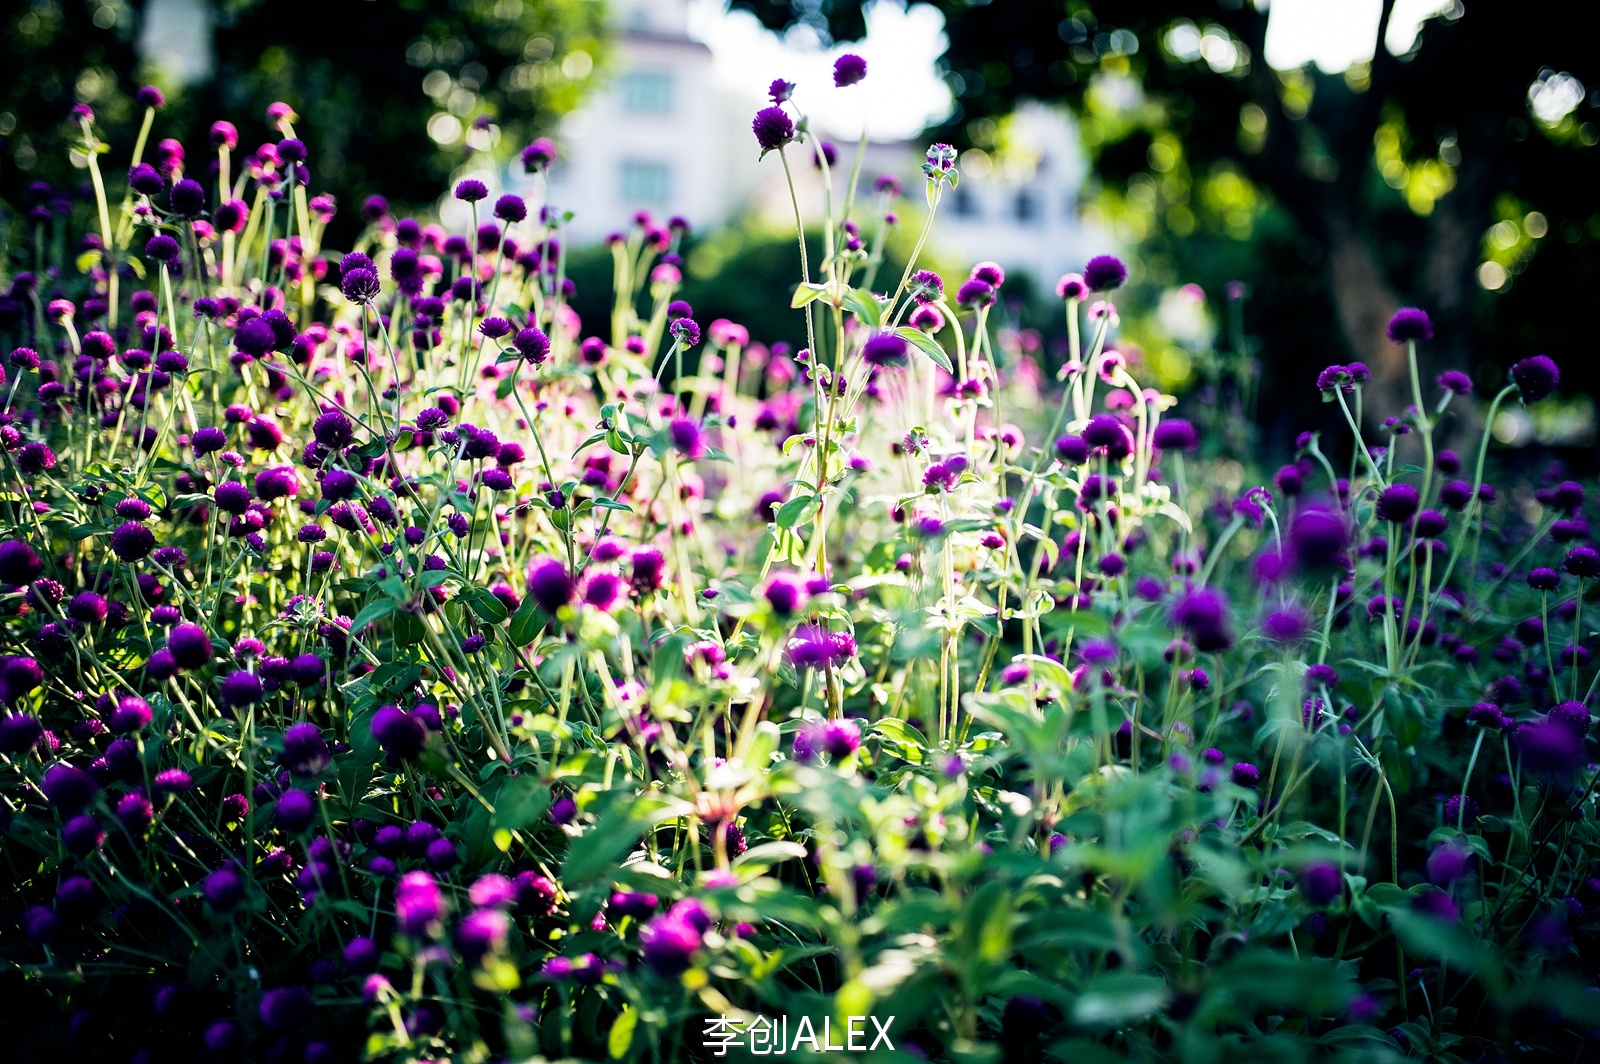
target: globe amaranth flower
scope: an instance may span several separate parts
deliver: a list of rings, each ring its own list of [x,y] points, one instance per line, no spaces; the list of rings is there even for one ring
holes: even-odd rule
[[[657,974],[664,977],[678,975],[690,967],[694,955],[702,945],[703,935],[689,920],[669,913],[652,919],[640,932],[640,943],[646,964]]]
[[[142,523],[131,521],[123,524],[114,531],[111,538],[111,549],[118,558],[129,563],[138,561],[146,557],[154,547],[156,542],[154,533]]]
[[[983,261],[974,266],[970,274],[971,278],[983,281],[997,290],[1004,284],[1005,274],[1003,268],[997,263],[990,261]]]
[[[685,348],[695,347],[700,341],[701,333],[699,326],[692,318],[682,317],[670,323],[669,330],[675,342]]]
[[[512,194],[501,195],[496,201],[493,210],[494,216],[505,222],[514,224],[523,221],[527,215],[527,207],[525,201],[519,196]]]
[[[703,430],[699,423],[689,418],[676,418],[671,421],[668,427],[668,432],[674,448],[680,455],[689,460],[695,460],[703,457],[706,452]]]
[[[341,449],[354,441],[354,426],[351,418],[341,410],[333,409],[324,412],[315,419],[312,426],[312,433],[317,442],[332,450]]]
[[[0,541],[0,583],[19,586],[31,583],[43,574],[43,560],[28,542],[18,539]]]
[[[154,196],[160,193],[165,186],[165,182],[158,171],[148,163],[140,163],[130,168],[128,175],[130,187],[136,192],[144,196]]]
[[[1083,275],[1084,282],[1092,292],[1110,292],[1120,287],[1127,281],[1128,269],[1118,257],[1110,255],[1101,255],[1091,258],[1084,268]]]
[[[1416,488],[1408,484],[1394,484],[1380,491],[1376,505],[1376,513],[1379,518],[1391,523],[1403,523],[1416,514],[1420,503],[1420,494]]]
[[[987,282],[977,278],[970,278],[957,289],[957,304],[966,309],[977,309],[990,306],[995,301],[995,291],[993,286]]]
[[[865,78],[867,71],[867,64],[864,59],[856,55],[847,53],[839,57],[835,62],[833,72],[833,77],[836,87],[845,87],[859,83]]]
[[[548,168],[558,158],[555,144],[547,138],[538,138],[524,148],[520,156],[525,172],[535,173]]]
[[[772,81],[768,88],[768,95],[771,102],[775,105],[788,101],[791,97],[795,88],[795,84],[780,78]]]
[[[758,110],[752,123],[752,130],[763,152],[779,149],[793,140],[795,133],[793,122],[787,113],[780,107],[774,106]]]
[[[833,632],[818,624],[807,624],[796,627],[785,648],[791,664],[800,669],[839,668],[856,655],[857,647],[854,637],[848,632]]]
[[[1193,451],[1198,445],[1198,437],[1193,425],[1188,420],[1173,418],[1159,422],[1152,435],[1152,441],[1157,450],[1170,451]]]
[[[1565,571],[1581,578],[1592,578],[1600,575],[1600,551],[1588,546],[1578,546],[1570,550],[1563,561],[1562,566]]]
[[[870,336],[863,345],[862,351],[863,359],[870,365],[882,368],[900,367],[909,364],[909,345],[904,338],[893,332],[877,332]]]
[[[1515,363],[1510,371],[1512,379],[1519,389],[1523,403],[1531,403],[1539,401],[1553,393],[1560,381],[1560,372],[1554,361],[1544,355],[1535,355]]]
[[[1305,609],[1296,605],[1291,605],[1272,612],[1262,622],[1263,633],[1272,641],[1282,644],[1292,644],[1304,639],[1311,629],[1312,619]]]
[[[522,359],[536,365],[540,364],[547,359],[550,348],[550,340],[547,334],[537,327],[531,326],[518,331],[513,338],[512,345]]]
[[[193,219],[204,211],[206,202],[206,193],[204,188],[199,182],[186,178],[176,182],[169,193],[169,203],[174,213],[180,217]]]
[[[1225,650],[1232,645],[1233,637],[1228,625],[1228,600],[1220,591],[1212,588],[1199,588],[1188,591],[1176,600],[1170,614],[1172,623],[1186,632],[1195,648],[1203,652],[1214,652]]]
[[[1303,867],[1296,879],[1296,885],[1312,905],[1321,907],[1329,905],[1341,896],[1343,889],[1343,876],[1338,866],[1328,861],[1316,861]]]
[[[315,776],[328,766],[331,759],[331,753],[318,726],[308,721],[289,726],[283,734],[282,764],[293,774],[303,778]],[[320,661],[318,671],[320,676]]]
[[[951,145],[943,142],[930,145],[925,155],[925,160],[921,167],[922,173],[932,181],[950,180],[953,184],[956,179],[956,170],[957,150]]]
[[[537,563],[528,570],[527,585],[530,595],[538,606],[547,613],[554,614],[571,601],[575,590],[574,582],[563,561],[552,558]]]
[[[134,695],[129,695],[120,699],[107,720],[107,725],[110,731],[116,734],[127,734],[138,731],[149,725],[153,718],[152,709],[144,699]]]
[[[157,234],[146,241],[145,252],[148,257],[160,263],[170,263],[178,259],[180,254],[180,249],[176,240],[165,234]]]
[[[1528,586],[1532,589],[1544,592],[1556,591],[1559,587],[1560,581],[1560,575],[1556,570],[1546,567],[1538,567],[1529,571],[1526,578]]]
[[[1436,382],[1443,392],[1458,396],[1465,396],[1471,394],[1473,386],[1471,378],[1465,373],[1455,370],[1448,370],[1438,375]]]
[[[1387,325],[1387,335],[1391,342],[1402,345],[1411,342],[1431,340],[1433,336],[1433,327],[1429,316],[1419,308],[1403,307],[1394,313]]]
[[[456,185],[454,192],[455,198],[464,202],[473,203],[487,198],[488,194],[487,186],[483,182],[476,179],[469,178],[461,181]]]
[[[923,269],[914,273],[907,290],[912,299],[920,305],[936,302],[944,296],[944,286],[942,278],[935,271]]]

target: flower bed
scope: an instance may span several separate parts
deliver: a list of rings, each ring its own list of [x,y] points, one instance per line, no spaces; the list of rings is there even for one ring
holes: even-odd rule
[[[97,200],[76,261],[11,281],[30,312],[5,368],[0,759],[6,887],[0,918],[11,1048],[92,1059],[688,1059],[838,1048],[897,1060],[1582,1057],[1600,1012],[1585,956],[1594,910],[1589,621],[1600,557],[1589,544],[1582,485],[1553,481],[1514,508],[1485,480],[1488,439],[1465,457],[1435,447],[1436,430],[1473,389],[1460,373],[1425,387],[1413,356],[1432,328],[1419,310],[1396,315],[1391,338],[1410,348],[1415,408],[1378,443],[1363,437],[1363,365],[1330,367],[1315,380],[1356,438],[1347,469],[1309,433],[1273,484],[1222,497],[1171,397],[1143,388],[1113,347],[1124,264],[1105,255],[1060,282],[1072,357],[1047,395],[995,353],[988,318],[1005,273],[984,263],[953,290],[926,269],[879,279],[881,214],[896,182],[829,202],[820,263],[798,242],[795,300],[810,346],[790,360],[675,300],[683,225],[640,218],[611,242],[617,295],[609,322],[579,322],[568,308],[560,212],[466,179],[454,189],[474,217],[465,233],[394,216],[374,196],[358,246],[343,256],[321,246],[335,204],[311,192],[292,111],[275,107],[276,139],[241,157],[232,125],[214,126],[215,179],[189,177],[178,145],[137,151],[125,185],[103,181],[93,115],[73,116]],[[780,81],[752,129],[775,166],[808,137]],[[1555,365],[1532,356],[1488,407],[1541,400],[1559,385]],[[953,149],[935,144],[923,169],[929,226],[959,174]],[[521,158],[541,191],[555,148],[538,141]]]

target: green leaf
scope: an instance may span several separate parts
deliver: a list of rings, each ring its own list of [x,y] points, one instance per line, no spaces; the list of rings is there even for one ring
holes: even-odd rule
[[[484,588],[475,588],[463,597],[467,604],[480,619],[492,624],[497,624],[507,619],[509,612],[504,603]]]
[[[531,596],[523,600],[511,618],[509,633],[513,644],[519,647],[528,645],[536,638],[542,626],[541,611]]]
[[[895,330],[897,334],[924,353],[948,373],[954,374],[953,364],[941,346],[925,333],[918,329],[907,326],[903,326]]]
[[[797,288],[791,301],[791,309],[797,309],[821,297],[827,290],[826,286],[816,283],[808,282],[802,284]]]
[[[651,793],[615,806],[600,817],[598,823],[571,844],[562,873],[562,879],[569,884],[581,883],[598,877],[622,859],[653,824],[687,814],[692,809],[685,801]]]
[[[425,637],[424,621],[418,616],[410,612],[400,611],[395,615],[394,630],[394,638],[396,643],[401,646],[414,646],[423,642]]]
[[[497,829],[516,831],[529,827],[543,817],[551,804],[551,793],[549,787],[544,785],[532,773],[524,772],[521,776],[509,777],[500,789],[494,803],[495,807],[493,826]]]
[[[614,1059],[622,1059],[627,1053],[632,1043],[638,1020],[638,1012],[631,1006],[624,1006],[623,1010],[614,1023],[608,1036],[607,1044],[610,1057]]]
[[[808,494],[799,496],[786,502],[778,509],[775,519],[779,528],[787,529],[795,526],[805,515],[816,501],[817,496]]]
[[[394,612],[398,605],[393,599],[385,598],[368,604],[356,615],[351,625],[351,631],[358,634],[370,624]]]
[[[881,327],[883,309],[875,296],[864,289],[852,288],[844,296],[844,305],[865,323],[875,328]]]

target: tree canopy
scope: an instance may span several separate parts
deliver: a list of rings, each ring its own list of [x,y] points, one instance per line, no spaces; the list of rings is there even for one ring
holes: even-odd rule
[[[1403,362],[1381,329],[1396,306],[1415,302],[1434,314],[1439,338],[1427,354],[1434,365],[1473,363],[1491,380],[1535,344],[1562,359],[1574,390],[1593,392],[1599,382],[1578,308],[1598,279],[1594,258],[1600,220],[1591,192],[1600,173],[1596,108],[1600,83],[1600,7],[1557,0],[1464,0],[1426,21],[1409,51],[1395,56],[1383,44],[1396,3],[1384,0],[1372,60],[1335,74],[1312,67],[1275,71],[1265,61],[1268,7],[1239,0],[1070,0],[1066,3],[978,3],[971,0],[912,0],[936,7],[946,17],[949,46],[940,63],[957,105],[938,133],[963,146],[987,147],[1016,103],[1030,99],[1065,103],[1078,114],[1105,204],[1140,246],[1142,267],[1166,281],[1243,279],[1253,291],[1251,329],[1282,358],[1366,359],[1393,393]],[[835,41],[856,39],[865,31],[859,0],[731,0],[775,29],[804,23]]]

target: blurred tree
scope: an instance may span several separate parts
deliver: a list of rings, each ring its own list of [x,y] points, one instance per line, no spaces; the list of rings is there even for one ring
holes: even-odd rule
[[[214,54],[209,81],[177,89],[134,47],[142,19],[157,0],[35,0],[0,6],[0,132],[7,140],[0,162],[0,197],[15,207],[35,180],[74,190],[82,182],[65,157],[40,150],[76,102],[88,103],[107,120],[114,159],[125,160],[138,123],[131,95],[147,79],[170,91],[152,136],[176,138],[189,147],[191,160],[207,158],[206,131],[215,119],[238,123],[246,151],[270,135],[264,108],[273,101],[284,100],[299,112],[296,131],[308,145],[314,186],[336,194],[344,210],[336,226],[354,226],[362,197],[380,192],[402,207],[434,201],[450,172],[475,150],[507,158],[575,106],[604,57],[604,4],[586,0],[197,0],[214,18]]]
[[[1274,71],[1264,60],[1269,6],[1241,0],[1079,0],[1015,3],[917,0],[944,13],[950,45],[940,63],[958,104],[941,133],[963,145],[986,146],[1018,100],[1064,101],[1078,111],[1107,207],[1143,245],[1140,266],[1164,281],[1241,277],[1254,291],[1251,328],[1279,358],[1294,360],[1294,387],[1301,390],[1309,361],[1367,360],[1382,383],[1384,413],[1408,401],[1402,352],[1383,338],[1384,323],[1401,302],[1424,306],[1435,318],[1439,341],[1425,348],[1427,378],[1442,365],[1478,363],[1496,383],[1502,366],[1537,345],[1561,359],[1575,393],[1600,389],[1583,315],[1574,312],[1594,289],[1600,220],[1592,193],[1600,174],[1595,86],[1600,87],[1600,5],[1557,0],[1464,0],[1426,21],[1408,53],[1394,56],[1383,46],[1396,0],[1383,0],[1372,61],[1332,75],[1313,68]],[[730,0],[774,29],[803,22],[832,39],[853,40],[862,34],[861,0]]]

